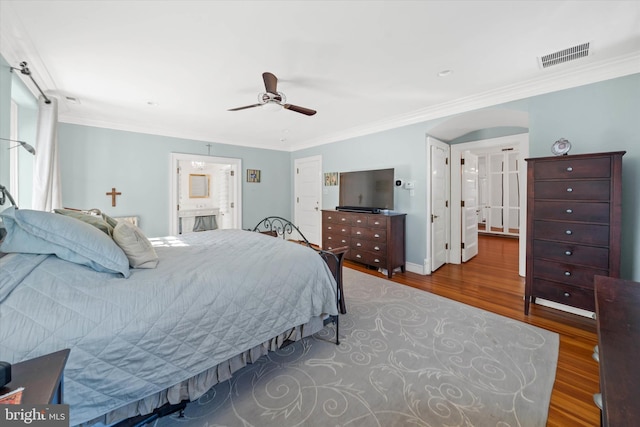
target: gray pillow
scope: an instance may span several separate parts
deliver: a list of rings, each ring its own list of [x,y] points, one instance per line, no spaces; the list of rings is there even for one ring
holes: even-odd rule
[[[54,209],[55,213],[71,217],[80,220],[93,226],[97,228],[105,233],[109,236],[112,236],[113,228],[102,216],[93,215],[80,211],[68,209]]]
[[[151,243],[138,227],[126,221],[119,221],[113,231],[113,239],[126,255],[132,268],[155,268],[158,263],[158,257]]]

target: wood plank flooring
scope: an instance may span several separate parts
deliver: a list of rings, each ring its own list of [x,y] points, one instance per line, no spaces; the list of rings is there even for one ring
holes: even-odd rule
[[[571,427],[588,426],[600,426],[600,412],[593,402],[593,394],[599,391],[598,365],[592,358],[593,349],[597,342],[596,321],[591,319],[538,305],[532,304],[529,316],[525,316],[523,311],[524,279],[518,275],[518,239],[480,235],[479,240],[479,254],[464,265],[446,264],[431,275],[425,276],[409,272],[393,274],[392,281],[436,294],[555,332],[560,335],[560,347],[556,377],[551,399],[547,426]],[[345,266],[364,272],[386,278],[381,274],[362,265],[346,261]],[[346,297],[348,311],[348,295]]]

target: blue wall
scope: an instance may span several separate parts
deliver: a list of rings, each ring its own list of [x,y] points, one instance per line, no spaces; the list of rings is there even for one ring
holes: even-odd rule
[[[206,142],[61,123],[58,130],[63,205],[82,209],[97,208],[112,216],[139,215],[141,228],[150,236],[161,236],[169,233],[170,157],[171,152],[207,155]],[[242,159],[243,228],[251,227],[267,215],[288,216],[291,204],[289,153],[221,144],[212,144],[210,155]],[[261,183],[246,183],[246,169],[261,169]],[[117,197],[117,206],[112,208],[110,196],[106,196],[113,186],[123,195]]]

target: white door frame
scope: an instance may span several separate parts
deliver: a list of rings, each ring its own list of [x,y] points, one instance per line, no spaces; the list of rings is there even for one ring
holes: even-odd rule
[[[460,159],[463,151],[499,146],[518,146],[522,168],[519,168],[519,175],[523,191],[520,192],[520,217],[519,248],[519,275],[524,277],[526,270],[526,206],[527,170],[524,160],[529,154],[529,133],[521,134],[451,145],[451,239],[450,262],[459,264],[461,257],[461,208],[460,204],[461,198],[461,169],[460,162],[452,159]]]
[[[322,209],[322,187],[323,183],[322,176],[322,155],[316,155],[307,157],[295,159],[294,162],[293,174],[294,188],[293,196],[294,216],[294,222],[296,226],[300,227],[302,222],[299,219],[300,212],[299,209],[299,203],[297,203],[299,184],[299,176],[296,172],[301,162],[318,161],[319,175],[317,179],[318,210]],[[321,246],[322,242],[322,216],[319,212],[317,219],[316,229],[319,230],[318,242],[310,242]],[[313,240],[313,238],[305,235],[308,239]],[[301,227],[301,230],[304,235],[304,231]]]
[[[174,236],[178,234],[177,226],[178,222],[177,208],[178,202],[178,194],[177,169],[180,161],[198,161],[208,163],[216,163],[235,166],[235,199],[233,202],[235,207],[233,212],[235,216],[234,223],[238,225],[238,228],[242,228],[242,163],[241,159],[182,153],[170,153],[170,158],[169,173],[170,181],[169,185],[170,191],[169,220],[169,234]]]

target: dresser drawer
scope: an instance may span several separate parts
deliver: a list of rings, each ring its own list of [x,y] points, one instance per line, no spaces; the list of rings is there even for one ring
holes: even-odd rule
[[[352,226],[336,223],[325,223],[323,229],[323,233],[328,234],[339,234],[350,235],[352,230]]]
[[[569,243],[553,242],[541,240],[533,240],[533,257],[559,261],[576,265],[580,265],[600,269],[609,269],[609,252],[607,248],[587,246]]]
[[[580,159],[569,158],[560,160],[544,161],[537,162],[534,177],[537,179],[573,179],[596,178],[609,178],[611,175],[611,157],[600,157],[602,158]]]
[[[323,248],[325,250],[343,246],[349,246],[351,241],[350,235],[334,233],[330,234],[325,234],[323,238]],[[331,246],[330,248],[327,246]]]
[[[368,218],[367,224],[369,227],[378,228],[386,228],[387,224],[387,218],[383,216],[377,215],[370,215]]]
[[[594,180],[592,181],[541,181],[535,182],[534,189],[535,199],[556,199],[569,201],[574,200],[608,201],[610,198],[610,180]]]
[[[351,225],[352,221],[350,216],[346,213],[335,211],[323,211],[323,223],[343,224],[347,225]]]
[[[386,254],[386,243],[379,241],[366,240],[358,238],[351,238],[351,245],[354,249],[366,251],[383,254]]]
[[[595,298],[594,291],[589,289],[565,285],[540,279],[533,279],[534,297],[538,297],[557,302],[563,304],[581,308],[590,311],[595,311]]]
[[[386,233],[384,230],[368,228],[356,227],[351,227],[351,235],[354,237],[371,240],[379,242],[386,242]]]
[[[386,267],[387,261],[386,256],[382,256],[381,254],[376,254],[364,251],[354,249],[350,249],[348,253],[349,258],[356,261],[372,266],[381,267]]]
[[[609,203],[599,202],[583,202],[561,201],[539,201],[534,206],[533,219],[543,219],[591,222],[609,224],[609,217],[610,207]]]
[[[533,266],[533,276],[535,277],[563,283],[588,289],[593,289],[594,276],[599,275],[608,276],[608,270],[604,269],[596,269],[565,263],[554,261],[550,261],[542,259],[534,259]]]
[[[599,225],[569,222],[562,222],[535,220],[534,225],[533,238],[575,243],[586,244],[601,246],[608,246],[609,240],[609,225]]]
[[[368,215],[366,214],[354,213],[356,214],[352,214],[352,225],[360,227],[366,227],[368,222]]]

